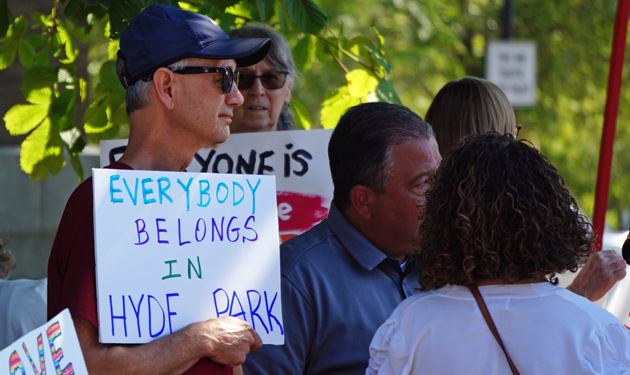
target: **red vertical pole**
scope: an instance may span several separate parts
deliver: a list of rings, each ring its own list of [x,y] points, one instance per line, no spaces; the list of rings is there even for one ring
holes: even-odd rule
[[[595,251],[601,250],[608,198],[614,139],[617,119],[622,78],[622,71],[625,53],[626,40],[630,7],[630,0],[618,0],[615,23],[610,64],[606,105],[605,109],[596,186],[593,220],[593,224],[598,236],[595,245]]]

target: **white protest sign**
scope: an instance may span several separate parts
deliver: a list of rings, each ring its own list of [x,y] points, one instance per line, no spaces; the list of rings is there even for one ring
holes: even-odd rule
[[[227,141],[215,148],[200,149],[187,169],[188,172],[202,172],[271,175],[276,176],[279,229],[281,240],[284,241],[309,229],[327,216],[333,193],[333,187],[328,163],[327,146],[332,130],[302,130],[236,134],[230,135]],[[100,142],[100,164],[102,168],[120,158],[127,144],[127,140],[110,140]]]
[[[535,43],[526,41],[491,41],[488,45],[486,59],[486,78],[498,86],[505,94],[513,106],[532,106],[535,104],[536,92],[536,78],[537,52]]]
[[[103,169],[93,169],[96,273],[100,341],[104,343],[145,343],[178,330],[191,323],[224,316],[234,316],[248,321],[260,335],[265,343],[282,344],[284,340],[280,291],[279,241],[275,194],[275,177],[261,176]]]
[[[88,374],[74,326],[68,309],[65,309],[51,320],[45,324],[22,337],[4,349],[0,353],[0,375],[12,375],[16,374],[27,375],[36,375],[48,373],[54,373],[60,375],[69,375],[73,374],[80,375]]]

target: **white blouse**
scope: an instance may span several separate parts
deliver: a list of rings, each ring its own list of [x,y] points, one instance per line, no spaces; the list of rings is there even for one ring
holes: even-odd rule
[[[622,325],[616,317],[588,300],[564,289],[546,282],[512,285],[487,285],[479,288],[508,353],[521,374],[630,374],[630,331]],[[469,289],[461,286],[446,286],[437,290],[418,294],[403,301],[375,334],[369,348],[371,358],[366,374],[429,374],[433,375],[474,374],[511,374],[506,358],[487,325]]]

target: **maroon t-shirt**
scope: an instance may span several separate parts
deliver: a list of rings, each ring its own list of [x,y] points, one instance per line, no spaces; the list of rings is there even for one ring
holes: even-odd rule
[[[78,186],[69,199],[61,219],[51,252],[48,265],[48,288],[47,311],[48,319],[51,319],[64,309],[69,308],[71,315],[86,319],[98,328],[95,276],[95,265],[93,215],[93,195],[92,176]],[[185,373],[197,375],[232,375],[232,367],[218,364],[204,357]],[[134,169],[127,165],[119,162],[115,162],[105,168],[118,169]]]

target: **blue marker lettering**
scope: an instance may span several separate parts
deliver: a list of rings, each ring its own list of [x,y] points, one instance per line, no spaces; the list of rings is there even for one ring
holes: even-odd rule
[[[186,193],[186,203],[187,211],[189,211],[190,203],[190,193],[189,189],[193,179],[191,176],[188,181],[186,185],[183,184],[181,180],[178,179],[177,181],[178,183],[183,189]]]
[[[256,329],[255,321],[254,317],[258,317],[258,319],[263,326],[263,327],[268,335],[269,331],[266,326],[263,320],[257,312],[260,306],[262,298],[259,292],[255,290],[248,290],[247,292],[247,296],[250,310],[250,314],[252,318],[252,322],[251,323],[254,329]],[[250,296],[250,294],[256,294],[258,297],[257,305],[253,310],[252,308],[252,302]]]
[[[209,181],[207,180],[199,180],[199,186],[200,200],[198,206],[201,207],[206,207],[210,204],[211,198],[209,191],[210,185]],[[205,203],[202,197],[207,196],[207,200]]]
[[[126,180],[127,179],[123,179],[124,184],[127,191],[132,201],[134,206],[137,205],[138,189],[138,178],[136,178],[135,181],[135,185],[134,194],[132,194]]]
[[[146,230],[146,225],[143,219],[139,219],[135,221],[137,230],[138,238],[138,242],[134,244],[137,245],[141,245],[146,244],[149,240],[149,236],[147,231]],[[141,234],[143,234],[146,236],[144,240],[141,239]]]
[[[244,199],[244,190],[242,186],[237,182],[233,182],[233,206],[236,206],[240,204]],[[236,191],[237,187],[239,188],[241,192],[241,196],[239,200],[237,202],[236,195]]]
[[[172,297],[179,296],[179,293],[168,293],[170,294],[166,294],[167,310],[169,325],[169,331],[171,334],[173,333],[172,328],[171,316],[177,315],[177,313],[175,312],[171,312],[170,305],[170,298]]]
[[[271,318],[272,319],[273,318],[280,329],[280,334],[283,335],[283,328],[281,324],[277,318],[272,312],[278,293],[275,293],[273,299],[271,303],[271,305],[269,305],[268,300],[267,293],[268,292],[264,291],[265,302],[267,315],[269,321],[269,325],[272,332],[273,330],[273,326]]]
[[[181,219],[178,218],[178,230],[179,246],[182,246],[186,244],[190,244],[192,242],[188,241],[182,241],[181,230]]]
[[[252,193],[252,215],[255,214],[255,208],[256,206],[255,201],[256,203],[255,194],[257,189],[261,181],[259,178],[254,188],[253,186],[251,185],[249,179],[246,179],[247,183]]]
[[[121,319],[123,322],[124,327],[125,337],[127,337],[126,314],[124,298],[124,296],[122,296],[122,315],[114,315],[113,308],[112,295],[109,295],[110,309],[111,320],[112,332],[112,336],[115,336],[114,321],[114,319]]]
[[[140,318],[140,311],[142,303],[144,296],[144,294],[142,294],[138,303],[138,307],[136,308],[135,304],[131,296],[130,295],[128,296],[130,303],[131,301],[133,311],[134,311],[136,317],[138,333],[138,337],[142,337],[141,333]]]
[[[144,178],[146,179],[142,179],[142,186],[143,200],[144,204],[149,204],[154,203],[157,201],[153,198],[149,198],[148,196],[153,193],[153,189],[147,187],[146,185],[154,181],[150,178]]]
[[[218,288],[213,292],[213,296],[216,314],[217,319],[218,318],[223,314],[227,313],[229,309],[229,297],[227,293],[224,289],[220,288]],[[217,302],[217,293],[218,293],[221,292],[225,295],[225,300],[227,304],[227,305],[224,310],[219,311],[219,305]]]
[[[195,232],[195,238],[197,242],[201,242],[205,237],[207,232],[207,228],[205,220],[203,218],[199,218],[197,222]],[[200,236],[201,233],[201,238]]]
[[[163,243],[167,244],[170,242],[167,240],[162,240],[160,236],[160,233],[167,233],[167,230],[165,229],[160,228],[160,222],[165,222],[167,221],[163,218],[156,218],[156,223],[157,233],[158,243]]]
[[[245,321],[247,321],[245,312],[239,298],[238,297],[236,292],[234,291],[233,293],[229,315],[233,317],[237,317],[242,316]],[[234,312],[233,314],[233,310],[235,306],[235,302],[238,302],[238,304],[240,308],[240,312],[235,314]]]
[[[157,180],[158,181],[158,185],[159,203],[162,204],[163,202],[163,197],[165,197],[171,202],[169,203],[173,203],[173,202],[172,198],[165,192],[171,187],[171,184],[169,179],[165,177],[162,177]],[[164,188],[162,185],[163,182],[166,182],[167,184]]]
[[[151,337],[153,338],[157,337],[163,333],[165,326],[165,318],[164,311],[161,305],[157,299],[153,296],[152,295],[148,295],[148,299],[149,321],[149,332]],[[151,301],[153,300],[157,304],[162,314],[162,325],[160,330],[156,333],[154,333],[152,329],[153,325],[152,324],[152,317],[153,315],[151,305]]]
[[[258,235],[256,231],[252,228],[248,226],[250,222],[251,221],[255,222],[255,217],[256,216],[252,215],[247,218],[245,223],[244,225],[244,229],[247,229],[253,232],[254,236],[253,238],[249,238],[244,235],[246,234],[243,234],[242,240],[244,244],[246,240],[252,242],[257,240],[258,239]]]
[[[229,195],[229,190],[227,186],[224,182],[220,182],[217,186],[216,193],[217,201],[222,204],[226,201]],[[219,194],[222,186],[225,190],[225,197],[222,199],[219,198]]]
[[[121,189],[114,188],[114,181],[116,181],[120,179],[120,175],[111,175],[110,178],[110,199],[112,203],[122,203],[124,199],[120,198],[115,198],[114,195],[116,193],[122,193]]]

